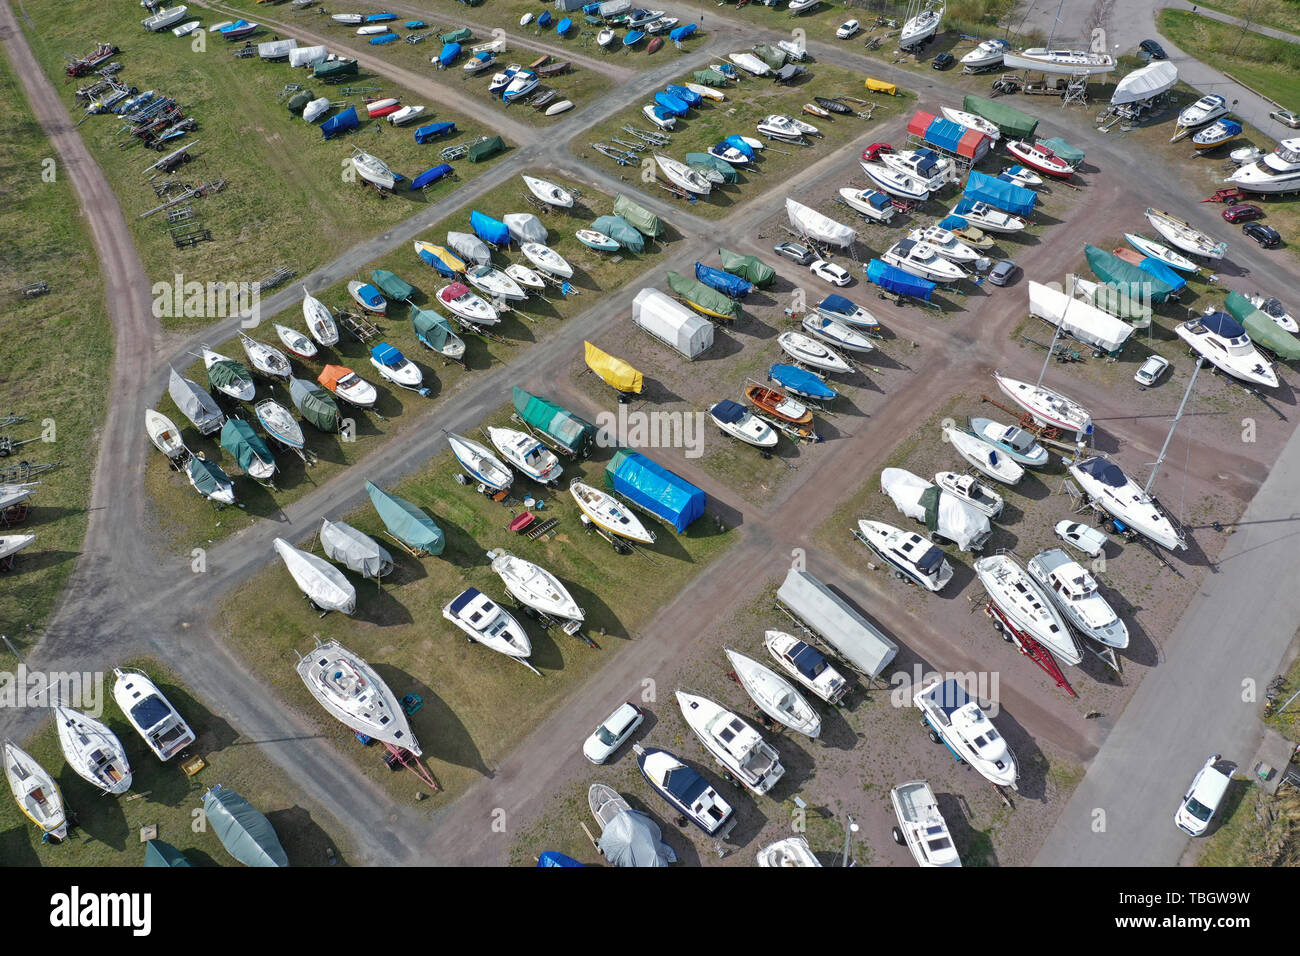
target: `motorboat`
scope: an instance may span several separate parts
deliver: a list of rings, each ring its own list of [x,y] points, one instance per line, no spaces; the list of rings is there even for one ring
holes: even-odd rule
[[[1070,473],[1091,503],[1123,524],[1157,544],[1171,550],[1185,550],[1187,546],[1184,537],[1154,499],[1116,464],[1100,455],[1074,461],[1068,466]]]
[[[924,867],[961,867],[961,862],[947,825],[939,809],[932,790],[927,782],[918,780],[905,783],[891,790],[890,797],[899,825],[898,830],[903,842],[907,845],[918,865]]]
[[[534,291],[539,292],[545,290],[546,286],[544,279],[536,272],[521,264],[509,264],[503,272],[526,292]]]
[[[788,680],[757,661],[730,649],[723,648],[741,685],[761,710],[786,727],[812,738],[820,736],[821,719],[818,713]]]
[[[1242,381],[1270,388],[1278,387],[1278,379],[1273,365],[1256,349],[1238,321],[1226,312],[1214,312],[1177,324],[1175,333],[1193,350],[1221,370]]]
[[[652,35],[671,31],[680,22],[678,18],[669,16],[660,16],[646,24],[642,28],[645,33]]]
[[[1032,384],[1004,376],[995,370],[994,377],[1001,391],[1029,413],[1039,424],[1055,427],[1084,436],[1092,433],[1093,426],[1089,411],[1077,402],[1045,386]]]
[[[1124,235],[1127,242],[1145,256],[1148,256],[1178,270],[1194,273],[1198,272],[1199,268],[1195,263],[1164,245],[1141,235],[1126,233]]]
[[[597,35],[597,42],[600,47],[607,48],[612,44],[616,37],[616,32],[608,26],[600,30]]]
[[[951,752],[997,786],[1007,786],[1017,790],[1018,769],[1015,757],[1009,746],[977,703],[954,678],[944,680],[938,678],[923,684],[912,699],[931,730],[931,738],[946,744]]]
[[[1197,230],[1186,222],[1160,210],[1148,208],[1145,213],[1147,219],[1160,235],[1169,242],[1183,251],[1209,258],[1218,259],[1223,257],[1227,250],[1227,244],[1213,240],[1210,236]]]
[[[928,1],[922,10],[914,16],[905,21],[899,34],[898,45],[900,49],[907,50],[928,40],[934,36],[940,25],[945,8],[942,4],[936,5]]]
[[[1024,475],[1024,469],[1001,450],[964,430],[955,426],[948,426],[943,429],[944,437],[964,459],[987,476],[1008,485],[1016,485]]]
[[[206,458],[200,453],[191,457],[185,464],[184,469],[188,480],[197,493],[218,505],[233,505],[237,499],[232,480],[217,463]]]
[[[642,544],[654,544],[655,537],[629,509],[611,495],[575,479],[569,485],[571,495],[586,518],[599,528],[618,536]]]
[[[742,404],[729,400],[725,400],[711,405],[708,411],[711,419],[724,433],[741,441],[762,449],[770,449],[778,443],[779,435],[769,424],[750,412]]]
[[[147,434],[155,447],[170,459],[182,458],[187,450],[180,430],[170,419],[153,409],[145,409],[145,425]],[[9,496],[0,494],[0,510],[4,510],[19,502],[9,500]],[[0,489],[16,487],[9,485],[0,485]]]
[[[804,134],[794,123],[791,118],[782,114],[771,114],[756,124],[757,131],[769,137],[784,141],[797,142],[803,140]]]
[[[423,373],[417,365],[405,357],[399,349],[384,341],[371,348],[369,361],[383,379],[399,387],[419,391],[423,390]]]
[[[630,13],[626,22],[629,27],[636,29],[643,30],[647,25],[664,16],[665,11],[661,10],[647,10],[638,8]]]
[[[765,647],[776,662],[799,683],[811,690],[817,697],[831,704],[839,704],[847,691],[847,682],[817,649],[797,637],[778,630],[766,630],[764,639]]]
[[[949,471],[935,473],[934,483],[946,493],[951,494],[991,518],[997,518],[1002,512],[1005,504],[1003,498],[989,486],[972,476]]]
[[[757,853],[757,866],[762,867],[821,867],[822,865],[802,835],[798,835],[777,841],[762,848]]]
[[[745,387],[744,393],[747,401],[766,415],[781,422],[796,426],[805,427],[810,426],[813,420],[813,414],[806,406],[778,390],[759,385],[750,385]]]
[[[497,61],[497,51],[491,50],[485,50],[473,54],[462,67],[463,72],[473,75],[489,68]]]
[[[119,795],[128,791],[132,782],[132,771],[124,748],[117,736],[102,722],[70,707],[61,704],[55,707],[55,719],[60,745],[68,764],[81,777],[107,794]]]
[[[166,761],[177,755],[195,741],[195,734],[176,709],[143,671],[115,668],[114,700],[132,726],[159,759]]]
[[[534,196],[545,204],[559,208],[571,208],[574,203],[574,197],[571,192],[553,183],[523,174],[522,179],[529,190]]]
[[[1176,122],[1176,132],[1171,142],[1178,141],[1194,130],[1227,115],[1230,110],[1227,100],[1223,96],[1216,94],[1209,94],[1202,97],[1181,111]]]
[[[932,149],[922,148],[910,150],[881,152],[879,158],[883,164],[923,184],[926,190],[934,192],[955,181],[955,165],[952,159],[940,155]]]
[[[1245,191],[1264,194],[1288,193],[1300,191],[1300,137],[1281,140],[1275,150],[1260,159],[1242,166],[1224,181]]]
[[[952,578],[954,573],[942,550],[917,534],[899,529],[883,522],[861,519],[855,536],[905,579],[932,592],[940,592]]]
[[[1286,309],[1276,297],[1266,297],[1256,292],[1246,296],[1248,302],[1266,315],[1283,330],[1294,334],[1300,332],[1300,327],[1294,317],[1288,313]]]
[[[1105,533],[1085,524],[1066,519],[1056,523],[1054,530],[1055,535],[1068,545],[1093,558],[1102,557],[1107,539]]]
[[[347,291],[354,301],[365,310],[375,314],[386,315],[387,301],[374,285],[358,280],[354,280],[347,283]]]
[[[807,401],[830,402],[839,394],[817,373],[797,365],[774,363],[768,368],[768,377],[788,392]]]
[[[390,191],[395,187],[396,175],[384,162],[377,157],[358,149],[350,159],[357,174],[364,180],[379,189]]]
[[[531,654],[531,642],[526,632],[516,619],[488,597],[474,588],[468,588],[442,608],[443,616],[466,634],[470,639],[504,655],[519,661],[535,671],[527,659]]]
[[[929,199],[930,191],[923,182],[910,175],[880,163],[860,161],[860,166],[877,188],[891,195],[915,202],[923,202]]]
[[[464,436],[453,433],[447,433],[448,443],[454,455],[467,474],[495,491],[507,491],[513,482],[513,472],[493,455],[490,450],[483,445]]]
[[[1071,50],[1053,50],[1045,48],[1030,48],[1019,51],[1007,50],[1003,56],[1003,66],[1009,70],[1024,70],[1042,73],[1071,75],[1086,74],[1090,76],[1101,75],[1113,71],[1116,65],[1114,57],[1108,54]]]
[[[1196,132],[1192,138],[1193,145],[1199,151],[1204,151],[1216,148],[1240,135],[1243,128],[1241,124],[1235,121],[1227,119],[1220,119]]]
[[[279,324],[274,324],[273,328],[280,341],[289,352],[301,358],[311,358],[317,355],[318,350],[316,344],[305,334],[295,329]]]
[[[645,104],[642,108],[642,112],[654,125],[663,130],[672,130],[676,123],[676,117],[670,113],[662,106],[655,104]]]
[[[356,592],[354,587],[337,567],[315,554],[298,549],[282,538],[273,539],[273,546],[298,587],[315,607],[324,612],[337,611],[350,616],[356,609]]]
[[[405,125],[414,121],[427,109],[424,105],[409,105],[401,108],[386,117],[391,125],[398,126]]]
[[[740,81],[740,76],[734,66],[728,63],[714,63],[709,65],[709,69],[728,80],[736,82]]]
[[[326,711],[354,732],[404,750],[417,757],[422,756],[422,750],[398,697],[374,669],[365,660],[336,641],[318,644],[310,653],[299,658],[296,669],[307,689]]]
[[[833,349],[802,333],[791,331],[778,334],[778,343],[782,350],[796,361],[824,371],[838,373],[847,373],[852,371],[852,366]]]
[[[150,32],[159,32],[172,27],[181,21],[189,10],[185,4],[163,9],[141,21],[143,27]]]
[[[302,116],[303,120],[309,123],[313,123],[324,115],[329,109],[331,105],[331,101],[325,97],[321,97],[310,101],[304,106]]]
[[[1231,150],[1229,154],[1229,159],[1239,167],[1255,163],[1262,159],[1264,155],[1263,151],[1256,146],[1252,145],[1247,145]]]
[[[22,813],[49,837],[57,841],[65,839],[68,832],[68,821],[62,794],[54,778],[30,755],[11,740],[5,740],[3,747],[4,769],[9,786]]]
[[[488,265],[482,265],[468,268],[465,275],[468,282],[495,300],[522,301],[527,298],[527,294],[519,284],[507,274]]]
[[[1020,162],[1039,172],[1056,178],[1065,179],[1071,177],[1075,171],[1075,167],[1056,154],[1052,149],[1041,144],[1034,144],[1021,140],[1011,140],[1006,145],[1007,151]]]
[[[787,10],[792,15],[797,14],[814,7],[821,1],[819,0],[789,0]]]
[[[492,570],[501,578],[508,592],[521,603],[552,618],[569,621],[583,621],[585,613],[558,578],[540,566],[504,551],[498,551],[491,559]]]
[[[960,212],[955,208],[948,214],[964,219],[970,224],[988,232],[1003,233],[1015,232],[1026,228],[1027,222],[1022,218],[997,209],[980,200],[970,205],[970,209]],[[971,239],[962,238],[970,244]]]
[[[727,58],[738,67],[755,76],[767,76],[772,72],[770,67],[761,59],[752,53],[732,53]]]
[[[862,329],[865,333],[874,337],[880,337],[883,333],[883,327],[879,321],[872,313],[843,296],[836,294],[827,296],[813,307],[814,311],[828,318]]]
[[[347,366],[327,364],[318,377],[318,382],[330,391],[350,404],[362,408],[372,408],[378,400],[378,392],[372,384],[363,379]]]
[[[960,60],[964,70],[974,71],[1002,64],[1004,55],[1010,48],[1009,42],[1001,39],[989,39],[981,42],[973,49],[962,56]],[[960,123],[963,122],[950,115],[948,118]],[[943,108],[944,113],[948,114],[948,108]]]
[[[944,106],[941,110],[945,118],[969,129],[973,129],[983,133],[995,142],[1001,138],[1001,132],[998,126],[990,121],[976,114]],[[989,42],[1004,42],[1002,41],[985,41]]]
[[[538,74],[531,70],[523,69],[511,76],[510,81],[501,94],[502,100],[507,103],[513,102],[529,94],[539,85],[540,81]]]
[[[892,200],[887,193],[872,188],[862,189],[851,187],[843,187],[838,191],[841,198],[851,209],[876,222],[889,223],[895,212]]]
[[[527,433],[503,427],[487,427],[489,439],[507,463],[539,483],[553,485],[559,478],[563,469],[558,457],[539,441]]]
[[[508,88],[515,75],[523,69],[522,64],[510,64],[504,71],[494,74],[491,78],[488,87],[488,93],[492,95],[500,95]]]
[[[1061,549],[1054,548],[1040,552],[1028,561],[1026,566],[1029,573],[1048,595],[1067,622],[1084,636],[1108,647],[1122,649],[1129,645],[1129,633],[1127,628],[1102,595],[1093,575]]]
[[[256,340],[241,332],[239,338],[242,346],[254,370],[270,377],[287,380],[292,373],[292,367],[288,358],[276,348]]]
[[[751,159],[734,146],[730,146],[723,141],[709,147],[706,151],[709,155],[735,166],[747,165]]]
[[[444,287],[437,292],[437,300],[454,315],[475,325],[494,325],[501,321],[496,309],[462,283],[457,282]]]
[[[1000,449],[1021,465],[1034,468],[1045,468],[1050,462],[1050,456],[1047,450],[1036,442],[1033,435],[1017,426],[1008,425],[986,418],[974,417],[969,420],[971,432],[986,442]]]
[[[1043,178],[1033,171],[1020,165],[1013,165],[1003,171],[998,178],[1022,187],[1031,189],[1043,184]]]
[[[676,697],[686,722],[696,734],[709,752],[748,789],[759,795],[767,794],[784,773],[777,751],[763,739],[756,729],[741,718],[710,699],[678,690]]]
[[[654,790],[687,819],[709,836],[723,840],[735,824],[734,810],[718,793],[699,772],[688,766],[670,752],[656,748],[645,749],[635,745],[637,763],[642,775]]]
[[[573,278],[573,269],[562,256],[546,245],[534,242],[525,242],[520,247],[522,253],[534,267],[548,274],[564,279]]]
[[[1052,601],[1029,573],[1010,554],[1004,553],[978,559],[974,563],[975,572],[992,601],[1016,630],[1027,634],[1061,660],[1070,665],[1078,665],[1082,659],[1080,648]]]
[[[343,25],[358,25],[364,22],[364,15],[360,14],[333,14],[330,19],[336,23]]]
[[[845,350],[862,353],[872,351],[874,346],[870,339],[865,335],[837,319],[830,318],[818,312],[804,313],[801,323],[803,330],[813,336]]]
[[[658,153],[653,155],[657,166],[674,185],[690,193],[701,195],[709,195],[712,185],[700,173],[684,163]]]
[[[938,250],[927,242],[904,239],[896,243],[882,254],[881,259],[885,262],[912,274],[935,282],[946,283],[953,282],[967,277],[967,273],[953,262],[939,254]]]
[[[973,263],[981,257],[981,253],[962,242],[951,232],[936,225],[932,225],[922,228],[914,229],[909,232],[907,238],[913,242],[926,244],[945,259],[955,263]]]

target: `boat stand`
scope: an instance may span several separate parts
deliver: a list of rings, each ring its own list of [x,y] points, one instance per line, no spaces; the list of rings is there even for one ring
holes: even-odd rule
[[[536,621],[546,630],[558,629],[564,633],[575,637],[592,649],[600,649],[592,639],[582,632],[582,621],[558,619],[539,610],[523,604],[507,592],[507,596],[513,600],[515,608],[524,615]]]
[[[990,596],[976,604],[993,621],[995,629],[1009,642],[1014,644],[1021,653],[1028,657],[1055,681],[1057,686],[1064,689],[1072,697],[1078,696],[1069,683],[1051,653],[1047,649],[1028,634],[1016,628],[997,606]]]
[[[408,751],[387,742],[382,742],[388,754],[395,760],[412,772],[432,788],[436,792],[440,792],[442,788],[435,778],[418,760],[415,756]]]
[[[459,325],[462,330],[474,333],[483,337],[502,344],[509,344],[508,340],[497,333],[491,331],[486,328],[453,313],[452,318]]]

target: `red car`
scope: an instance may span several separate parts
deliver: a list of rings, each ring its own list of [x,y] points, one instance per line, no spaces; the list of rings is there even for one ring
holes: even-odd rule
[[[862,160],[870,162],[875,161],[880,154],[893,152],[893,148],[891,144],[882,142],[878,142],[870,145],[862,154]]]
[[[1239,204],[1231,206],[1223,211],[1222,218],[1226,221],[1234,224],[1247,222],[1265,217],[1265,213],[1260,207],[1252,204]]]

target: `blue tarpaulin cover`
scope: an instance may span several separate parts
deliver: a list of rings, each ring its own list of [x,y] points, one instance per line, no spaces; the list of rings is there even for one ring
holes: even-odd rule
[[[964,228],[969,225],[968,221],[960,216],[954,215],[950,215],[944,219],[938,224],[940,228],[950,230]]]
[[[1186,281],[1181,275],[1166,264],[1151,257],[1145,257],[1139,264],[1139,268],[1170,285],[1176,294],[1186,287]]]
[[[830,400],[836,397],[837,392],[831,388],[815,373],[787,364],[773,364],[769,369],[769,377],[790,391],[802,397],[824,400]]]
[[[697,24],[687,24],[687,25],[675,28],[669,34],[671,40],[675,42],[679,42],[694,34],[697,28]]]
[[[684,116],[688,111],[689,107],[680,99],[664,91],[661,91],[655,94],[655,102],[661,106],[673,116]]]
[[[872,259],[868,265],[866,273],[868,281],[897,294],[906,295],[928,301],[937,284],[926,279],[916,276],[876,259]]]
[[[452,166],[445,164],[440,164],[418,175],[412,182],[410,189],[415,190],[420,189],[436,181],[453,172]]]
[[[1216,312],[1200,317],[1201,324],[1214,333],[1227,339],[1233,339],[1245,335],[1245,331],[1242,325],[1228,313],[1222,312]]]
[[[639,453],[626,449],[619,449],[604,472],[607,487],[654,514],[670,522],[679,533],[705,513],[706,497],[703,491]]]
[[[391,32],[372,37],[369,40],[370,45],[385,45],[389,43],[396,42],[400,37],[396,34]]]
[[[750,159],[754,159],[755,153],[753,147],[748,144],[743,137],[738,134],[730,134],[723,142],[727,145],[736,149]]]
[[[414,133],[414,138],[417,143],[423,144],[432,139],[448,135],[455,131],[456,127],[455,123],[449,122],[439,122],[417,128]]]
[[[665,92],[676,97],[691,107],[698,106],[702,98],[701,95],[687,88],[677,84],[672,84],[665,87]]]
[[[967,198],[984,202],[1001,210],[1015,215],[1026,216],[1032,213],[1038,196],[1031,190],[998,179],[972,169],[969,175],[964,194]]]
[[[327,140],[357,128],[359,124],[358,114],[354,106],[349,108],[322,123],[321,128],[323,136]]]
[[[695,273],[697,280],[708,286],[733,298],[741,298],[749,294],[752,289],[752,284],[741,277],[716,269],[708,267],[699,262],[695,263]]]
[[[510,244],[511,238],[509,228],[504,223],[474,209],[470,216],[471,227],[477,236],[485,241],[499,246]]]
[[[584,867],[585,865],[564,854],[557,851],[545,851],[539,855],[537,865],[539,867]]]
[[[717,420],[727,423],[735,423],[740,421],[749,413],[743,405],[731,400],[724,400],[719,402],[712,408],[711,413]]]
[[[461,44],[454,42],[448,42],[443,45],[439,55],[439,64],[444,67],[449,65],[454,62],[461,52]]]

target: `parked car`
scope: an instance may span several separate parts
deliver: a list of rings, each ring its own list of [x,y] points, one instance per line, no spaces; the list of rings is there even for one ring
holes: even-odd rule
[[[1055,534],[1065,543],[1094,558],[1100,556],[1103,552],[1107,538],[1104,533],[1088,525],[1066,519],[1059,522],[1054,526]]]
[[[772,249],[775,253],[802,265],[810,263],[815,257],[814,253],[805,246],[793,242],[783,241],[776,244]]]
[[[1175,816],[1175,825],[1193,837],[1203,835],[1228,788],[1231,778],[1231,768],[1220,764],[1222,754],[1213,754],[1195,776],[1181,801]]]
[[[1223,211],[1222,218],[1226,221],[1234,224],[1247,222],[1265,217],[1265,211],[1260,207],[1254,204],[1244,203],[1232,205]]]
[[[1001,287],[1008,285],[1019,271],[1019,267],[1014,261],[1007,259],[1000,259],[993,266],[988,275],[988,280],[993,284]]]
[[[1269,117],[1293,129],[1300,129],[1300,116],[1289,110],[1280,108],[1270,113]]]
[[[1153,386],[1163,375],[1170,366],[1168,360],[1158,355],[1151,355],[1144,362],[1135,374],[1134,379],[1140,386],[1147,387]]]
[[[584,756],[594,764],[602,764],[620,748],[644,720],[644,712],[629,702],[625,702],[616,709],[595,731],[586,741],[583,746]]]
[[[848,39],[854,36],[860,29],[860,22],[854,18],[845,22],[839,26],[836,32],[836,37],[840,39]]]
[[[1163,60],[1167,59],[1167,55],[1160,44],[1152,39],[1145,39],[1139,45],[1140,49],[1148,54],[1151,59],[1156,60]]]
[[[936,70],[944,70],[951,66],[955,61],[955,57],[950,53],[945,52],[937,55],[932,62],[932,68]]]
[[[862,160],[872,162],[876,160],[881,153],[888,153],[893,152],[893,148],[891,144],[882,142],[878,142],[870,145],[861,155]]]
[[[827,282],[838,287],[846,286],[850,283],[851,277],[847,270],[833,263],[817,258],[809,267],[812,273]]]
[[[1273,248],[1281,245],[1281,236],[1273,227],[1257,222],[1251,222],[1242,227],[1243,233],[1254,240],[1261,246],[1265,248]]]

